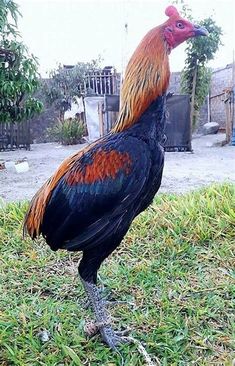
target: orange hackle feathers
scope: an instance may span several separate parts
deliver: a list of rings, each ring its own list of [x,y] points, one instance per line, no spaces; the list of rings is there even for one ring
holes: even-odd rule
[[[120,111],[117,122],[112,131],[115,132],[119,132],[133,125],[140,117],[143,113],[156,98],[164,93],[168,87],[170,74],[168,56],[169,50],[163,39],[162,28],[163,27],[159,26],[148,32],[141,42],[132,56],[127,66],[121,92],[121,104]]]

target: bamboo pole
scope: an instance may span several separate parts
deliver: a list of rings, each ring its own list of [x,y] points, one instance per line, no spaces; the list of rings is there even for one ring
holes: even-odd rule
[[[232,107],[231,103],[232,95],[232,91],[228,90],[225,90],[225,101],[224,99],[226,114],[226,143],[229,143],[231,138],[232,132]]]
[[[196,64],[193,77],[192,93],[191,98],[191,102],[190,119],[190,147],[189,145],[191,152],[192,150],[192,136],[193,128],[194,114],[195,110],[194,106],[195,102],[196,86],[197,76],[198,67]]]

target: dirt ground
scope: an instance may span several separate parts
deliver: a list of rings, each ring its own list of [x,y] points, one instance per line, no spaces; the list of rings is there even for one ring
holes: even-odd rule
[[[196,188],[207,185],[213,182],[219,182],[230,181],[235,183],[235,146],[218,146],[225,137],[221,135],[210,135],[199,137],[193,139],[193,153],[183,152],[167,152],[165,156],[165,163],[164,174],[160,192],[183,193]],[[85,145],[61,146],[56,143],[48,143],[46,144],[33,144],[30,151],[20,150],[0,153],[0,161],[17,161],[25,158],[30,166],[28,172],[18,173],[12,169],[6,169],[0,170],[0,197],[5,201],[16,201],[20,200],[31,199],[34,194],[37,190],[54,171],[63,159],[84,146]]]

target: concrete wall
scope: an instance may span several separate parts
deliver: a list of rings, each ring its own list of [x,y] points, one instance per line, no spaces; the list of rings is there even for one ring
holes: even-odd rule
[[[169,86],[168,91],[173,93],[176,94],[181,94],[180,89],[180,74],[182,73],[178,72],[172,72],[170,78],[170,82]]]
[[[224,90],[232,87],[232,63],[223,68],[213,71],[211,83],[210,94],[210,120],[219,123],[221,129],[225,129],[226,120],[225,105],[223,101],[224,99]]]

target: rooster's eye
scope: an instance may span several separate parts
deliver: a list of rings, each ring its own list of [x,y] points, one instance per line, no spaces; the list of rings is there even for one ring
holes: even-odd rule
[[[176,21],[176,27],[178,27],[180,29],[184,29],[185,26],[184,25],[182,22],[178,21],[177,23]]]

